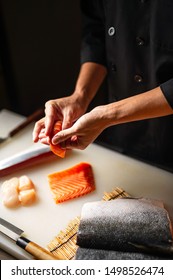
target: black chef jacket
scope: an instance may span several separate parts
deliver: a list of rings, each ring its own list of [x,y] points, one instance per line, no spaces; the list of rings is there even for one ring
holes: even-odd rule
[[[104,65],[107,69],[108,73],[107,77],[108,85],[108,102],[114,102],[152,89],[158,86],[160,86],[169,104],[173,109],[173,1],[167,0],[81,0],[82,21],[83,25],[82,33],[81,56],[81,63],[90,62],[94,62]],[[150,163],[167,169],[173,171],[173,115],[169,116],[117,125],[107,129],[103,133],[99,138],[112,147],[117,150],[128,155],[139,158]]]

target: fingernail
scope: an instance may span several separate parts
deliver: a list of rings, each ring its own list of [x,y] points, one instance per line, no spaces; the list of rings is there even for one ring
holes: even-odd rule
[[[57,137],[53,137],[52,140],[52,144],[54,145],[58,144],[58,140]]]

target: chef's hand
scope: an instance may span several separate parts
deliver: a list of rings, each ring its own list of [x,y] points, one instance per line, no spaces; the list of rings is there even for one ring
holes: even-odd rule
[[[104,106],[98,106],[88,113],[87,113],[82,116],[69,128],[63,130],[59,132],[52,138],[52,142],[54,145],[59,144],[64,148],[69,149],[79,149],[83,150],[84,149],[97,138],[98,135],[108,126],[107,123],[107,119],[104,118],[102,113],[104,109]]]
[[[71,127],[76,120],[86,111],[86,107],[85,104],[81,104],[81,101],[73,95],[66,97],[48,101],[45,105],[45,117],[36,122],[33,132],[33,141],[36,142],[40,141],[45,144],[50,144],[53,128],[56,121],[61,120],[62,122],[62,129],[65,129]]]

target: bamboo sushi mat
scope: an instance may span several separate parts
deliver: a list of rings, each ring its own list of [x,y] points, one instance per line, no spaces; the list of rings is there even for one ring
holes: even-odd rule
[[[75,220],[70,221],[65,230],[60,231],[58,235],[47,245],[48,250],[58,259],[65,260],[69,260],[73,259],[76,253],[78,246],[76,243],[77,235],[77,233],[80,221],[80,217],[77,217],[73,219]],[[118,187],[117,187],[111,192],[104,192],[104,194],[102,200],[105,201],[111,200],[124,197],[129,197],[131,196],[122,189]]]

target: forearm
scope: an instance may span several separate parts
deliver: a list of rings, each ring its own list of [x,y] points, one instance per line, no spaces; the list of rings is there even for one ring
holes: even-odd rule
[[[80,103],[84,105],[85,103],[86,109],[96,94],[104,79],[107,73],[107,71],[105,67],[99,64],[89,62],[82,64],[80,71],[76,84],[75,89],[73,95],[75,97],[79,100],[80,98]]]
[[[168,103],[163,94],[160,88],[161,87],[158,87],[154,89],[144,93],[124,99],[120,101],[106,105],[102,112],[103,113],[102,118],[106,120],[105,121],[106,126],[116,125],[118,124],[141,120],[153,118],[160,117],[168,115],[173,114],[173,110]]]

